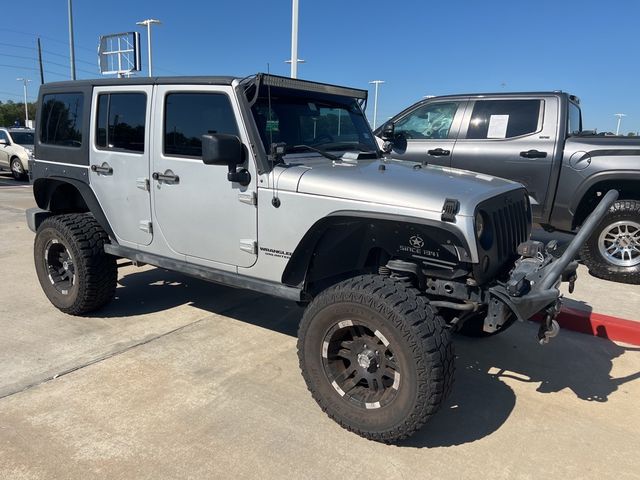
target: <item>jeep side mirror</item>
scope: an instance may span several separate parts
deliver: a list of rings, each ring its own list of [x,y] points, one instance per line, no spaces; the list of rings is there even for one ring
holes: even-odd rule
[[[395,137],[395,125],[393,122],[389,121],[389,122],[385,123],[381,131],[381,138],[386,141],[393,141]]]
[[[241,141],[238,136],[226,134],[207,134],[202,136],[202,160],[204,164],[211,165],[228,165],[228,171],[227,177],[229,181],[238,183],[244,186],[249,185],[251,178],[250,174],[245,168],[237,169],[238,165],[244,164],[245,158],[245,151]]]

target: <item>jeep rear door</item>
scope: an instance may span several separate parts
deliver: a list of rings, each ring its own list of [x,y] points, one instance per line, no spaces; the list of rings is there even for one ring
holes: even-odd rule
[[[527,188],[532,206],[534,218],[542,218],[546,197],[554,192],[548,192],[554,161],[558,131],[558,114],[559,102],[557,98],[552,96],[544,97],[526,96],[515,98],[493,97],[487,96],[470,101],[465,113],[459,137],[453,149],[452,167],[488,174],[513,180],[521,183]]]
[[[205,134],[226,134],[237,135],[245,145],[249,144],[233,89],[230,85],[157,85],[155,95],[155,132],[151,182],[154,219],[154,224],[172,250],[185,256],[187,261],[195,264],[232,270],[237,266],[248,267],[254,264],[257,258],[257,209],[255,204],[257,176],[253,159],[249,152],[246,166],[252,178],[248,187],[227,180],[228,165],[205,165],[202,161],[201,136]]]
[[[395,131],[397,138],[393,145],[392,157],[407,160],[445,166],[450,166],[451,155],[463,117],[465,100],[444,100],[423,102],[412,107],[407,111],[400,114],[394,121]]]
[[[89,182],[119,242],[129,242],[136,245],[149,245],[152,241],[150,196],[148,186],[150,155],[150,126],[152,95],[152,87],[147,85],[95,87],[93,91],[92,105]]]

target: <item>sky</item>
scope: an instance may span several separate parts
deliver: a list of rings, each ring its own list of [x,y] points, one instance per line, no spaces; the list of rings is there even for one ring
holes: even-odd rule
[[[475,92],[561,90],[580,96],[585,129],[616,131],[616,113],[625,113],[620,133],[640,131],[640,64],[637,53],[640,40],[640,1],[628,0],[606,2],[589,0],[522,1],[514,0],[451,0],[436,2],[425,0],[300,0],[299,57],[307,62],[299,66],[299,78],[370,89],[367,117],[373,117],[373,80],[385,80],[379,89],[378,124],[424,96]],[[100,77],[97,66],[97,48],[99,35],[137,30],[136,21],[155,17],[163,22],[152,30],[154,75],[248,75],[269,69],[274,74],[289,75],[290,67],[283,62],[291,57],[291,0],[183,0],[179,2],[160,2],[156,0],[111,0],[107,2],[79,0],[73,1],[77,78]],[[40,79],[37,68],[36,37],[41,36],[46,82],[69,79],[67,0],[32,0],[28,2],[3,2],[0,36],[0,100],[22,101],[22,84],[15,78],[30,77],[29,100],[35,100]],[[140,75],[146,75],[146,31],[141,29],[144,68]]]

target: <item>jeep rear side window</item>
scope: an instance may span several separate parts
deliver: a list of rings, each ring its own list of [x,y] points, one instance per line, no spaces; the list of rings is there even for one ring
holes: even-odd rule
[[[475,102],[466,137],[468,139],[484,139],[511,138],[533,133],[538,130],[541,104],[541,100],[480,100]]]
[[[402,133],[405,138],[410,139],[444,139],[448,138],[450,128],[458,108],[458,103],[454,102],[449,102],[445,103],[435,103],[424,105],[411,112],[406,116],[395,123],[395,133]]]
[[[121,150],[135,152],[144,152],[146,109],[147,98],[145,93],[112,93],[98,95],[96,139],[96,146],[101,149],[114,150]]]
[[[166,96],[165,103],[164,138],[164,144],[163,151],[165,155],[173,155],[195,157],[202,157],[201,136],[205,134],[213,134],[217,133],[239,135],[234,113],[228,95],[219,93],[171,93]]]
[[[80,93],[60,93],[44,95],[42,102],[42,110],[40,114],[40,141],[45,144],[57,145],[68,147],[80,147],[82,142],[83,106],[84,96]]]

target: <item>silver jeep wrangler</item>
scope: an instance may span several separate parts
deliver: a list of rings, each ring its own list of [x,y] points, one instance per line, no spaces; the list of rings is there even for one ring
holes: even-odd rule
[[[560,281],[575,281],[575,254],[618,193],[609,191],[561,258],[551,254],[555,246],[530,241],[531,208],[522,185],[491,176],[385,157],[379,150],[363,113],[367,91],[261,74],[247,78],[213,77],[105,79],[44,84],[39,91],[35,157],[29,168],[38,209],[27,212],[28,225],[35,233],[34,262],[41,286],[53,306],[75,316],[101,308],[113,298],[117,280],[117,258],[126,258],[231,286],[259,291],[308,305],[299,327],[298,356],[307,386],[322,409],[342,426],[372,440],[395,442],[415,433],[438,409],[451,389],[454,367],[452,331],[477,336],[491,335],[540,312],[544,319],[537,338],[543,343],[556,333]]]

